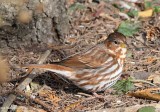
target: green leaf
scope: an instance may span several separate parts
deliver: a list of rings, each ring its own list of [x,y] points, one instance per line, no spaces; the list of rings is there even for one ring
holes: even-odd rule
[[[155,107],[151,106],[146,106],[141,108],[137,111],[140,112],[155,112]]]
[[[81,10],[86,8],[87,7],[80,3],[76,3],[72,4],[69,8],[69,11]]]
[[[140,24],[139,26],[139,24],[128,21],[123,21],[118,28],[118,32],[119,32],[125,35],[126,36],[134,36],[132,35],[139,31]]]
[[[127,16],[134,17],[138,16],[138,11],[136,10],[130,10],[127,14],[129,15]]]
[[[154,12],[159,13],[160,11],[160,6],[154,6]]]
[[[129,91],[134,89],[134,84],[130,81],[133,79],[129,78],[127,79],[125,79],[118,81],[117,82],[113,87],[117,92],[118,93],[125,93]]]
[[[153,8],[151,7],[153,6],[152,2],[148,1],[145,1],[144,4],[145,9]]]

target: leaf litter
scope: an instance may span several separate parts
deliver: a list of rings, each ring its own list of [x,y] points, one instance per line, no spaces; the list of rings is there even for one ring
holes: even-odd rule
[[[67,35],[64,44],[69,45],[73,45],[72,49],[55,50],[52,54],[48,60],[48,62],[52,62],[58,59],[77,53],[82,52],[87,49],[105,40],[109,34],[118,28],[118,31],[128,36],[127,40],[128,48],[128,53],[127,58],[125,63],[124,74],[128,74],[128,75],[137,79],[147,80],[151,83],[157,84],[159,80],[159,75],[153,75],[160,72],[160,38],[159,27],[160,23],[159,19],[160,17],[158,3],[153,0],[153,1],[146,2],[140,1],[136,3],[134,2],[115,1],[105,2],[103,1],[99,3],[91,2],[79,2],[71,0],[71,4],[68,8],[68,13],[70,18],[71,28],[69,35]],[[98,110],[107,108],[111,108],[126,107],[133,106],[137,104],[150,104],[155,103],[154,98],[146,99],[151,96],[156,97],[160,98],[158,93],[157,95],[158,87],[155,92],[151,90],[153,86],[145,83],[140,82],[134,83],[134,90],[132,90],[133,85],[129,82],[122,80],[129,85],[123,91],[128,92],[126,91],[132,92],[137,95],[129,96],[126,94],[117,94],[115,90],[112,89],[106,90],[110,92],[98,93],[104,96],[104,101],[100,101],[96,99],[87,100],[88,95],[78,95],[78,93],[83,91],[76,87],[72,83],[68,83],[64,81],[56,75],[52,78],[53,73],[48,73],[46,72],[39,76],[34,79],[34,82],[39,82],[39,85],[47,85],[50,89],[46,88],[42,90],[38,91],[37,88],[35,91],[37,91],[35,97],[53,107],[55,111],[85,111]],[[11,79],[14,79],[18,73],[23,71],[19,68],[16,67],[21,64],[31,63],[35,63],[40,56],[41,52],[35,52],[30,49],[30,51],[26,51],[24,48],[20,50],[14,50],[14,52],[10,49],[7,55],[5,51],[6,49],[4,47],[4,51],[2,49],[2,53],[8,56],[11,65],[15,65],[11,69]],[[15,105],[19,105],[22,104],[27,107],[29,105],[36,108],[43,108],[42,106],[30,101],[29,102],[22,100],[18,99],[15,101]],[[9,89],[12,90],[19,82],[12,81],[8,83],[13,86],[10,88],[9,84],[5,84],[1,85],[2,93]],[[0,99],[0,106],[4,102],[4,98],[8,95],[4,94]],[[147,12],[150,8],[153,11],[152,14]],[[33,95],[35,86],[34,88],[30,88]],[[135,98],[136,96],[146,98],[144,99]],[[118,82],[123,86],[123,82]],[[151,93],[157,94],[155,96]],[[159,99],[155,102],[158,103]],[[140,73],[141,77],[138,77]],[[136,86],[137,83],[140,86]]]

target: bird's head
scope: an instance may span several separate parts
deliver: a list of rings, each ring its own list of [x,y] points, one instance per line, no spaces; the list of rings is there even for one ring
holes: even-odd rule
[[[113,32],[115,33],[111,33],[105,41],[105,45],[109,51],[111,53],[119,58],[125,58],[126,56],[127,49],[126,38],[124,35],[118,32]]]

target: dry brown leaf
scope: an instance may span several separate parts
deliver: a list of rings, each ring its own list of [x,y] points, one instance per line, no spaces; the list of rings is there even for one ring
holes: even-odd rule
[[[148,25],[145,29],[146,35],[146,39],[149,41],[154,41],[160,37],[160,28],[159,27],[151,26],[153,25]]]
[[[44,100],[50,101],[51,101],[51,102],[54,106],[58,106],[58,103],[61,99],[55,95],[55,92],[50,90],[42,90],[39,92],[39,96],[43,97],[46,99]]]
[[[153,9],[149,9],[147,10],[138,12],[138,16],[143,18],[150,17],[151,17],[153,13]]]
[[[160,89],[160,88],[148,88],[150,89],[140,90],[139,90],[135,92],[128,93],[129,96],[134,96],[135,97],[147,99],[151,100],[160,101],[160,94],[154,93],[154,91],[159,91]]]
[[[71,38],[67,38],[65,41],[68,43],[72,44],[77,42],[77,39],[74,37],[69,37]]]
[[[151,64],[152,63],[156,60],[158,60],[154,57],[148,57],[146,61],[147,61],[147,64]]]
[[[63,112],[68,112],[72,109],[77,108],[75,107],[79,106],[82,101],[83,100],[80,100],[67,106],[63,109]]]

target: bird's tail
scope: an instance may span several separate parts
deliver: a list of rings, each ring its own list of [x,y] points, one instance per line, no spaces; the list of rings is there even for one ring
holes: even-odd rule
[[[23,65],[22,68],[28,68],[29,70],[34,69],[41,69],[54,72],[60,74],[65,77],[71,77],[72,73],[73,75],[74,70],[71,68],[59,65],[53,64],[30,64],[28,65]]]

